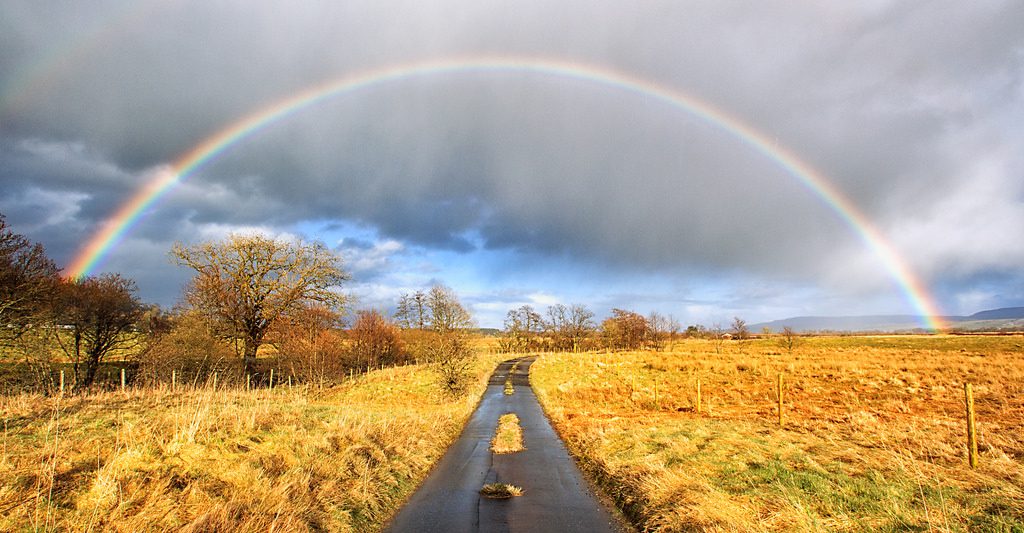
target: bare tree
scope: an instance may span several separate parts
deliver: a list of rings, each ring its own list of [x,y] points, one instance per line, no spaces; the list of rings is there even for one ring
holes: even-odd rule
[[[413,324],[412,300],[408,294],[401,294],[394,313],[393,316],[398,326],[404,329],[411,329]]]
[[[721,353],[723,345],[727,337],[725,332],[721,325],[716,322],[711,328],[707,330],[707,336],[711,339],[716,352],[717,353]]]
[[[790,325],[783,328],[781,333],[780,342],[789,355],[792,355],[794,349],[799,341],[799,335]]]
[[[668,317],[661,314],[656,311],[652,311],[647,318],[649,329],[650,342],[656,351],[663,349],[668,338],[670,326]]]
[[[585,305],[579,304],[575,304],[570,307],[569,318],[566,324],[566,331],[565,336],[569,339],[573,352],[579,352],[583,347],[584,343],[596,329],[596,325],[593,320],[594,313],[588,309]]]
[[[500,344],[505,351],[519,353],[530,351],[538,348],[538,335],[542,332],[543,324],[542,317],[530,305],[523,305],[518,308],[509,310],[504,321],[504,333]]]
[[[445,285],[434,285],[427,295],[427,306],[429,310],[429,323],[432,329],[439,334],[443,335],[456,331],[468,329],[473,326],[472,318],[467,310],[462,306],[453,290]]]
[[[667,331],[669,344],[668,348],[671,352],[674,348],[674,344],[679,336],[682,327],[680,322],[670,314],[667,316]]]
[[[546,317],[542,322],[542,328],[549,341],[550,346],[552,350],[561,351],[571,349],[571,342],[568,336],[569,329],[570,313],[569,308],[563,304],[559,303],[548,307],[546,313]]]
[[[77,387],[81,388],[90,387],[93,383],[100,364],[112,352],[137,346],[139,341],[138,336],[132,333],[143,313],[143,309],[135,294],[136,290],[134,282],[117,274],[110,274],[95,278],[86,278],[80,281],[69,281],[63,286],[60,300],[59,323],[70,330],[71,339],[63,339],[61,334],[55,335],[63,350],[72,361]]]
[[[269,238],[261,235],[232,235],[220,242],[209,242],[189,247],[177,243],[171,253],[179,262],[197,271],[186,298],[192,305],[216,318],[222,327],[222,333],[242,343],[241,354],[247,374],[254,372],[257,352],[271,326],[290,311],[316,303],[331,309],[340,308],[346,299],[335,290],[348,276],[340,267],[340,258],[322,244]]]
[[[411,301],[411,312],[416,329],[423,330],[430,324],[429,309],[427,302],[427,295],[422,290],[414,292],[410,297]]]
[[[59,283],[58,270],[54,262],[46,256],[43,246],[10,231],[2,214],[0,214],[0,340],[13,340],[18,338],[28,329],[46,321],[45,316],[51,309],[52,304],[57,295]]]
[[[745,340],[749,338],[750,334],[746,321],[738,317],[734,317],[731,327],[733,337],[738,340]]]
[[[464,389],[473,354],[467,339],[469,329],[473,327],[473,319],[469,312],[464,308],[453,290],[443,285],[434,285],[427,294],[427,303],[430,313],[431,337],[425,348],[426,355],[436,366],[444,388],[451,393],[457,393]]]

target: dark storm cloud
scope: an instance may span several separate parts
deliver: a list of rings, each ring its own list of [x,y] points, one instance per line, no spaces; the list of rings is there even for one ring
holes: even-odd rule
[[[9,2],[0,9],[0,126],[0,209],[65,257],[150,175],[226,124],[303,88],[370,67],[451,55],[534,55],[608,66],[693,94],[740,119],[819,169],[890,238],[913,268],[954,299],[980,278],[999,279],[1024,262],[1024,245],[1010,234],[1024,225],[1024,132],[1015,117],[1024,116],[1024,31],[1024,5],[1016,2],[881,2],[811,6],[777,2],[696,4],[675,2],[391,2],[310,3],[283,8],[272,2],[112,4]],[[568,257],[638,272],[724,273],[877,290],[892,283],[851,227],[782,168],[715,126],[638,94],[578,81],[541,76],[462,74],[403,81],[318,104],[238,144],[169,194],[133,234],[156,249],[206,226],[284,227],[307,220],[346,220],[375,228],[382,239],[446,251],[515,250],[538,257]],[[373,252],[352,242],[351,253]],[[382,267],[370,257],[366,273]]]

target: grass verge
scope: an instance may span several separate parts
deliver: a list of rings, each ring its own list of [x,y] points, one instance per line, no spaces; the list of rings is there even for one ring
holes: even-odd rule
[[[773,339],[730,343],[720,352],[707,341],[678,342],[674,353],[558,354],[541,357],[532,367],[532,387],[574,455],[639,528],[646,530],[768,531],[1024,531],[1024,366],[1018,337],[978,339],[902,337],[804,339],[794,354],[782,354]],[[971,471],[965,460],[962,383],[974,382],[976,396],[981,456],[980,468]],[[786,427],[778,427],[775,390],[777,374],[786,374]],[[700,378],[705,412],[695,413],[695,383]]]
[[[484,356],[476,361],[469,394],[453,398],[440,391],[435,373],[426,366],[403,367],[374,372],[338,387],[321,391],[309,388],[244,391],[203,388],[171,393],[167,388],[60,398],[23,395],[5,398],[2,410],[4,424],[0,476],[0,530],[99,530],[132,531],[170,529],[185,531],[362,531],[378,529],[420,481],[460,431],[482,393],[499,356]]]

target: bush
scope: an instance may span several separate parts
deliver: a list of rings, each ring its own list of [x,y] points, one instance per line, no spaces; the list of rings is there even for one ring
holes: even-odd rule
[[[205,383],[217,371],[219,383],[227,383],[239,379],[241,368],[239,361],[232,346],[215,335],[212,326],[205,317],[194,311],[187,311],[170,320],[171,326],[167,331],[155,333],[151,342],[139,357],[139,378],[142,382],[152,384],[171,381],[172,372],[177,372],[177,383]]]
[[[355,364],[348,353],[347,342],[339,330],[340,316],[335,312],[323,306],[310,306],[293,313],[274,327],[273,337],[280,353],[280,364],[301,382],[316,383],[321,385],[339,382]]]
[[[451,333],[446,335],[437,335],[429,346],[428,350],[431,361],[436,365],[442,388],[450,394],[458,394],[465,390],[468,380],[469,370],[472,364],[472,352],[465,338],[458,334]]]
[[[356,321],[350,332],[351,342],[351,357],[354,363],[362,367],[384,365],[393,365],[406,362],[409,358],[403,347],[398,327],[392,323],[379,312],[375,310],[358,312]]]

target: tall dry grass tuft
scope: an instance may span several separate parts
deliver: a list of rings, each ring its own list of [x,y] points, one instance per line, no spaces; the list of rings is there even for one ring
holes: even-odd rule
[[[772,338],[718,344],[696,339],[676,343],[674,353],[632,352],[602,355],[555,354],[541,357],[532,367],[533,387],[554,424],[587,471],[605,488],[637,525],[645,529],[726,531],[1005,530],[1024,529],[1024,362],[1017,347],[1022,337],[805,337],[791,355]],[[963,383],[973,383],[979,451],[978,469],[968,466]],[[785,427],[779,428],[778,375],[784,374]],[[702,412],[697,414],[693,397],[695,381],[701,380]]]
[[[434,372],[425,366],[392,368],[370,373],[336,388],[299,387],[252,390],[168,387],[60,398],[26,395],[6,398],[2,408],[6,426],[0,472],[0,530],[98,530],[131,531],[169,529],[188,531],[358,531],[378,529],[423,477],[459,431],[478,400],[497,358],[479,358],[473,366],[474,377],[470,393],[456,398],[439,390]]]

